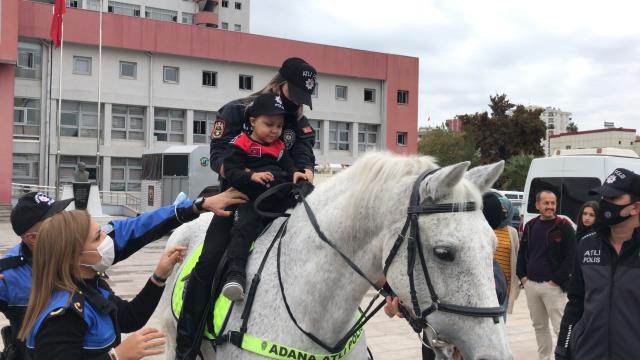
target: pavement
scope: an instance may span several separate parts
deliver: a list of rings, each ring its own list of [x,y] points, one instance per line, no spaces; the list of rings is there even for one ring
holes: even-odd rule
[[[405,360],[421,358],[420,342],[417,336],[403,320],[398,318],[390,319],[381,310],[365,327],[367,343],[376,360]],[[125,299],[132,299],[145,284],[164,248],[166,237],[149,245],[125,261],[114,266],[108,271],[112,287],[116,294]],[[508,316],[507,327],[511,349],[516,360],[535,360],[537,356],[535,337],[526,303],[526,299],[523,291],[515,304],[514,313]],[[0,222],[0,254],[2,254],[19,242],[19,238],[14,234],[8,222]],[[155,313],[150,320],[148,326],[160,327]],[[0,313],[0,326],[4,326],[8,323],[5,317]],[[161,360],[166,356],[158,356],[146,359]],[[370,298],[371,293],[362,301],[365,306]],[[99,223],[108,222],[107,218],[98,219]]]

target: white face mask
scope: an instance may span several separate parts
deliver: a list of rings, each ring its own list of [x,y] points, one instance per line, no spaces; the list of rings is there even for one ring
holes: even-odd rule
[[[91,252],[97,252],[101,257],[100,263],[92,264],[81,264],[81,265],[89,267],[93,269],[98,272],[104,273],[108,268],[112,266],[115,258],[115,247],[113,239],[110,236],[106,235],[104,240],[100,243],[96,250],[84,251],[82,253]]]

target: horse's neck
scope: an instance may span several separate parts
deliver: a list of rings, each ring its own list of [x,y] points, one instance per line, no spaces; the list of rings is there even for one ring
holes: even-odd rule
[[[338,253],[320,239],[313,229],[303,207],[299,206],[291,216],[286,235],[281,244],[281,265],[285,294],[294,314],[303,327],[331,345],[341,338],[355,321],[358,308],[370,285],[348,266]],[[319,196],[315,196],[310,199],[310,204],[325,235],[366,274],[374,283],[381,274],[382,243],[376,235],[370,232],[367,237],[353,233],[351,223],[355,221],[371,221],[371,219],[361,219],[362,213],[356,214],[347,213],[350,207],[340,203],[339,199],[334,197],[329,209],[323,202]]]

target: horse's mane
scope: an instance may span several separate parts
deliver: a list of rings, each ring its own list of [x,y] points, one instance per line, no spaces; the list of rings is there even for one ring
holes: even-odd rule
[[[382,208],[380,203],[384,193],[389,191],[389,188],[398,183],[400,179],[409,176],[416,176],[429,169],[434,169],[439,166],[431,156],[413,156],[397,155],[386,152],[371,152],[358,159],[352,166],[327,180],[318,187],[319,192],[324,192],[323,189],[334,190],[342,187],[346,182],[350,191],[346,195],[351,197],[349,203],[355,204],[359,207],[365,207]],[[451,201],[455,203],[462,203],[468,201],[473,201],[481,204],[481,198],[477,188],[464,178],[454,189]],[[396,206],[408,201],[408,199],[398,199]]]

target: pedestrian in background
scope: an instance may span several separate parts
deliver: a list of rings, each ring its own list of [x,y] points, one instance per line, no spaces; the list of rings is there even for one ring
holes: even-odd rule
[[[560,323],[567,300],[564,290],[568,284],[575,253],[575,230],[568,219],[556,215],[556,196],[552,191],[543,190],[536,195],[536,201],[535,205],[540,214],[525,225],[518,254],[517,265],[517,275],[524,287],[531,318],[535,332],[538,349],[538,359],[543,360],[551,360],[553,351],[553,344],[549,324],[550,320],[556,336],[560,329]]]
[[[578,213],[578,217],[576,220],[577,227],[576,234],[576,239],[577,243],[586,235],[594,230],[597,222],[598,203],[594,201],[588,201],[583,204],[580,209]]]

